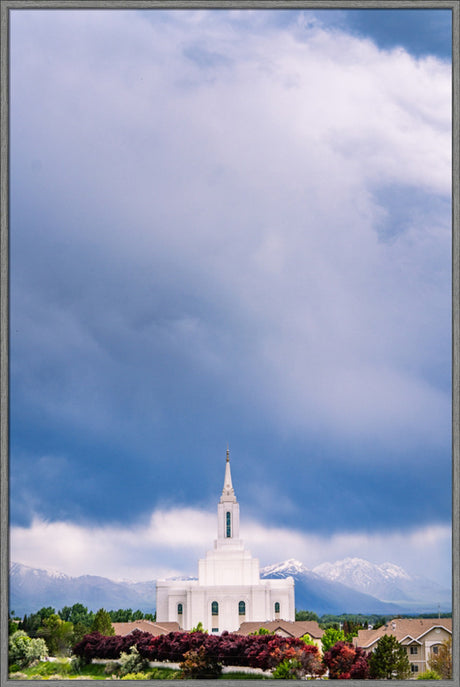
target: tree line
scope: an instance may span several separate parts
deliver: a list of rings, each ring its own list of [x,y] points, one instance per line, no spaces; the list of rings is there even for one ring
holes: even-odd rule
[[[129,622],[144,619],[154,621],[156,616],[155,614],[130,609],[106,610],[102,608],[95,613],[80,603],[76,603],[71,606],[65,606],[60,610],[56,611],[53,607],[43,607],[36,612],[28,615],[26,613],[22,619],[15,617],[14,611],[10,614],[9,625],[9,634],[22,629],[31,639],[40,638],[44,639],[51,655],[68,655],[74,645],[81,641],[85,635],[94,632],[109,636],[114,634],[112,622]]]

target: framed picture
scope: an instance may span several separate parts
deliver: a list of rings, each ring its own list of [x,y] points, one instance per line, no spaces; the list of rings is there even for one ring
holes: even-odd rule
[[[297,639],[307,633],[325,657],[324,632],[333,625],[336,639],[373,653],[382,635],[394,636],[403,648],[409,678],[436,671],[443,680],[453,677],[437,658],[450,641],[458,642],[458,588],[453,589],[452,566],[458,577],[459,297],[458,204],[458,2],[410,2],[72,2],[8,0],[2,4],[2,474],[2,609],[6,656],[7,627],[47,641],[48,654],[69,656],[86,633],[105,627],[125,635],[135,628],[153,632],[202,630],[214,634],[266,630]],[[382,677],[370,663],[370,673],[351,672],[348,678]],[[10,672],[35,677],[10,657]],[[55,644],[52,626],[67,638]]]

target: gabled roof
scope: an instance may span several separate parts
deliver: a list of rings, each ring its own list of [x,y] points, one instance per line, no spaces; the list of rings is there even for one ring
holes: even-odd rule
[[[314,639],[320,639],[325,631],[321,629],[316,621],[297,621],[275,620],[274,621],[256,622],[243,622],[236,634],[248,635],[257,631],[261,628],[265,628],[271,632],[275,632],[280,631],[287,634],[292,637],[301,637],[308,634]]]
[[[358,636],[353,643],[363,648],[367,648],[371,646],[380,639],[383,635],[392,635],[396,637],[400,643],[410,638],[413,641],[420,643],[421,638],[430,631],[437,628],[443,629],[451,634],[452,630],[452,618],[432,619],[418,618],[414,619],[404,618],[397,618],[390,621],[385,625],[374,630],[358,630]]]
[[[414,642],[420,645],[421,645],[421,642],[415,638],[410,635],[408,635],[399,640],[401,644],[402,643],[407,641],[405,640],[408,640],[408,644]]]
[[[113,622],[112,625],[115,631],[115,635],[124,636],[129,634],[135,630],[139,630],[143,632],[148,632],[154,636],[166,634],[172,631],[179,631],[181,626],[176,622],[166,622],[158,623],[143,619],[141,620],[126,622]]]

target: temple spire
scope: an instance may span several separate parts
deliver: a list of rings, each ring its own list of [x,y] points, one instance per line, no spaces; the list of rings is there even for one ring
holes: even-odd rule
[[[220,501],[231,501],[235,502],[236,498],[233,487],[230,466],[229,449],[227,444],[225,473],[224,484]]]

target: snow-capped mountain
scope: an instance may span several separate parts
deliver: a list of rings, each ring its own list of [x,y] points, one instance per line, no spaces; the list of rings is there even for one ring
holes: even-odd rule
[[[420,612],[436,612],[439,603],[442,610],[451,611],[451,593],[430,580],[411,576],[399,566],[391,563],[376,565],[365,560],[357,558],[349,558],[333,563],[323,563],[310,570],[297,560],[292,559],[266,567],[261,570],[261,577],[283,577],[292,576],[295,580],[296,607],[315,611],[319,614],[326,613],[357,612],[367,613]]]
[[[332,581],[314,572],[295,559],[290,559],[284,562],[267,566],[261,569],[261,578],[284,578],[290,576],[295,579],[295,604],[297,609],[310,610],[318,614],[362,613],[392,614],[399,611],[399,607],[393,604],[384,602],[375,597],[350,588],[338,581]]]
[[[10,567],[10,609],[20,616],[34,612],[43,607],[51,606],[58,610],[78,602],[82,603],[90,610],[97,610],[102,607],[108,609],[130,608],[147,612],[153,612],[155,608],[156,596],[156,581],[148,582],[114,581],[106,578],[90,575],[72,577],[62,573],[33,568],[17,563],[12,563]]]
[[[326,562],[313,568],[313,572],[332,581],[340,581],[341,583],[368,594],[375,595],[384,600],[401,600],[407,598],[401,587],[406,583],[411,581],[411,577],[401,568],[393,564],[387,563],[376,565],[368,561],[358,558],[348,558],[334,563]]]
[[[451,604],[451,592],[432,581],[420,576],[412,576],[399,566],[388,562],[378,565],[359,558],[347,558],[333,563],[324,563],[313,568],[313,572],[333,582],[338,581],[356,590],[375,596],[384,601],[416,603],[424,604],[431,603],[435,611],[438,603],[444,607]]]
[[[302,563],[295,559],[289,559],[284,562],[266,566],[260,570],[263,577],[283,577],[299,575],[308,570]]]

